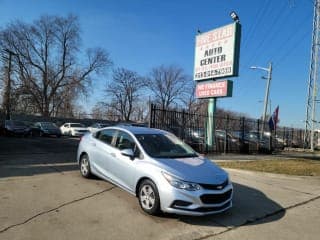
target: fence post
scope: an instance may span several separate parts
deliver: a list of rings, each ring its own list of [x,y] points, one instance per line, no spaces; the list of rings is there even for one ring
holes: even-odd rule
[[[249,149],[249,146],[246,145],[244,140],[245,134],[245,117],[241,117],[240,119],[241,129],[241,137],[242,147],[241,152],[244,153],[248,153]]]
[[[182,123],[179,128],[179,132],[180,136],[179,137],[183,139],[185,139],[185,134],[184,130],[186,126],[185,121],[186,114],[184,108],[182,111],[182,120],[181,124]],[[191,129],[190,131],[192,131]]]
[[[151,128],[152,126],[153,111],[153,104],[149,102],[149,118],[148,127]]]
[[[224,144],[224,153],[225,155],[228,151],[228,135],[229,119],[229,115],[227,115],[225,127],[225,131]]]
[[[256,148],[257,152],[259,152],[260,144],[260,140],[261,138],[260,133],[261,135],[260,130],[260,119],[258,119],[257,122],[257,126],[258,140],[256,146],[257,150]]]

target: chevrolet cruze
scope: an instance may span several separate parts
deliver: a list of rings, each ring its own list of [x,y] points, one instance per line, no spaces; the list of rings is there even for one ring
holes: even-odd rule
[[[83,136],[78,146],[77,159],[82,176],[88,178],[93,174],[114,184],[136,196],[143,211],[156,216],[160,211],[186,215],[202,215],[222,212],[232,207],[233,188],[227,173],[209,160],[197,154],[194,150],[172,134],[163,130],[141,127],[121,126],[103,128],[96,132],[87,134]]]

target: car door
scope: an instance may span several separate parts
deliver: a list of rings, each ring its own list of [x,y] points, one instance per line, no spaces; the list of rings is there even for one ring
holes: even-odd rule
[[[63,125],[61,129],[62,130],[62,134],[65,134],[63,135],[68,134],[69,130],[69,124],[67,123]]]
[[[106,130],[99,131],[94,134],[94,136],[90,142],[89,141],[91,152],[90,150],[91,155],[90,157],[91,161],[91,165],[94,170],[98,172],[99,175],[110,180],[115,180],[115,178],[110,170],[112,168],[112,164],[114,161],[116,149],[111,145],[113,145],[114,137],[115,139],[116,130],[112,129],[104,129]]]
[[[118,183],[129,191],[134,192],[136,173],[136,168],[135,161],[138,161],[140,155],[140,151],[133,138],[126,132],[118,130],[116,137],[115,144],[116,149],[115,154],[115,158],[112,159],[110,170]],[[135,153],[136,156],[133,160],[129,157],[122,154],[121,151],[125,149],[132,149]]]

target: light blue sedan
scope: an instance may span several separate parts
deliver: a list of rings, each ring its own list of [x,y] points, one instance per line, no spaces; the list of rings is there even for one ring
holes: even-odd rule
[[[93,174],[114,184],[138,197],[141,208],[148,214],[157,215],[160,211],[172,213],[197,216],[222,212],[232,207],[233,187],[226,172],[209,160],[199,155],[191,148],[171,133],[161,130],[142,127],[120,126],[102,128],[98,132],[86,134],[82,138],[78,147],[77,158],[82,176],[87,178]]]

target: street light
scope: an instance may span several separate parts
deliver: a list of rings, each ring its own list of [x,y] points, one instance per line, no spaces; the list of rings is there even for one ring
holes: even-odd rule
[[[239,17],[235,11],[232,11],[230,14],[230,16],[233,20],[234,22],[238,22],[239,24],[240,20]]]
[[[265,96],[264,102],[263,117],[263,122],[261,132],[263,133],[261,134],[263,137],[264,131],[264,126],[266,118],[266,114],[269,100],[269,94],[270,84],[272,76],[272,64],[270,61],[269,66],[268,68],[267,68],[255,66],[249,67],[252,69],[258,69],[263,70],[268,72],[267,82]]]

